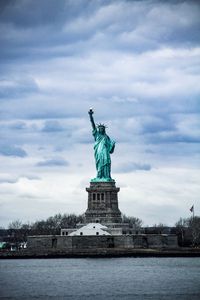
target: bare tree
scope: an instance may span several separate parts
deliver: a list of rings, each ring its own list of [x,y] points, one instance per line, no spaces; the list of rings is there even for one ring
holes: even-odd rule
[[[180,218],[178,222],[175,224],[176,228],[176,232],[178,235],[179,240],[179,244],[182,246],[190,246],[195,247],[200,246],[200,217],[196,216],[195,217],[187,218]]]
[[[188,221],[188,227],[190,228],[192,236],[192,246],[195,247],[196,247],[200,246],[200,217],[196,216],[195,217],[191,217]]]
[[[20,229],[22,227],[22,223],[19,219],[14,221],[13,221],[9,223],[8,228],[9,229]]]
[[[124,213],[122,216],[122,222],[125,223],[129,223],[130,228],[131,227],[133,227],[136,229],[142,228],[141,227],[143,223],[144,222],[140,219],[135,217],[126,216]]]

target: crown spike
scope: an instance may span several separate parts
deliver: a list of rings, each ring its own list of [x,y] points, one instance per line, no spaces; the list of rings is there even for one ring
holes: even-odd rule
[[[98,128],[101,127],[107,128],[107,126],[105,125],[106,124],[100,123],[96,125]]]

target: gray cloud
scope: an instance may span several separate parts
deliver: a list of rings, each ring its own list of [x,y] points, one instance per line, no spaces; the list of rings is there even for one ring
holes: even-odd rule
[[[14,122],[9,125],[7,125],[7,127],[13,130],[22,130],[26,128],[26,123],[22,121],[18,121]]]
[[[165,132],[174,131],[176,128],[175,124],[176,120],[173,120],[169,115],[167,116],[162,116],[162,118],[158,117],[149,117],[145,120],[141,120],[142,129],[141,132],[143,134],[149,134],[161,132]]]
[[[26,94],[34,93],[38,92],[38,87],[34,79],[25,77],[27,78],[23,78],[11,79],[13,78],[5,79],[0,79],[0,98],[5,99],[22,97],[23,96]]]
[[[27,180],[40,180],[42,179],[38,176],[33,174],[30,174],[26,175],[20,175],[20,179],[22,177],[29,179]]]
[[[25,150],[21,148],[14,145],[0,145],[0,154],[4,156],[11,156],[22,157],[22,158],[27,156],[27,154]]]
[[[150,164],[146,164],[131,162],[126,162],[128,163],[124,163],[117,165],[119,166],[114,167],[114,172],[121,173],[128,173],[138,171],[150,171],[152,167],[151,166]]]
[[[63,131],[64,129],[58,121],[54,120],[48,120],[50,121],[46,121],[43,128],[42,127],[42,131],[47,132],[52,132]]]
[[[9,184],[13,184],[17,182],[19,180],[17,179],[12,179],[4,178],[0,178],[0,184],[9,183]]]
[[[161,134],[156,135],[152,135],[148,138],[149,142],[157,144],[168,143],[187,143],[192,144],[192,143],[196,144],[200,143],[200,138],[199,136],[183,134],[175,132],[173,133],[168,133],[163,135]]]
[[[25,178],[29,180],[41,180],[41,178],[35,175],[20,175],[17,177],[15,176],[11,178],[11,176],[4,177],[0,177],[0,184],[8,183],[10,184],[14,184],[18,182],[21,178]]]
[[[38,162],[36,165],[36,166],[41,167],[51,167],[64,166],[68,166],[69,164],[65,159],[61,158],[54,158],[56,159],[51,159]]]
[[[103,50],[123,51],[132,53],[134,51],[139,52],[157,48],[161,45],[183,45],[186,39],[189,45],[196,45],[199,41],[199,4],[194,2],[190,3],[185,1],[160,3],[160,1],[135,1],[131,2],[121,1],[59,1],[44,1],[39,5],[34,1],[28,1],[20,3],[16,2],[11,5],[6,6],[1,16],[1,51],[1,58],[14,60],[47,59],[60,56],[66,57],[93,51],[98,49]]]

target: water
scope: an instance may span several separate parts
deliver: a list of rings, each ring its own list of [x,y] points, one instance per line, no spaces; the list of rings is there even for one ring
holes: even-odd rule
[[[52,259],[0,260],[0,299],[71,299],[69,300],[82,299],[94,300],[105,299],[122,299],[159,300],[192,299],[200,300],[200,258],[108,258],[88,259]]]

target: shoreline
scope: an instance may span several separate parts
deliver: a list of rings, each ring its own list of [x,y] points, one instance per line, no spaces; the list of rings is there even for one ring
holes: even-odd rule
[[[0,252],[0,259],[33,259],[56,258],[97,258],[132,257],[200,257],[200,248],[189,248],[167,249],[109,249],[103,248],[94,250],[87,249],[81,249],[72,251],[64,252],[53,251],[41,252],[34,252],[26,250],[14,251],[10,251]]]

